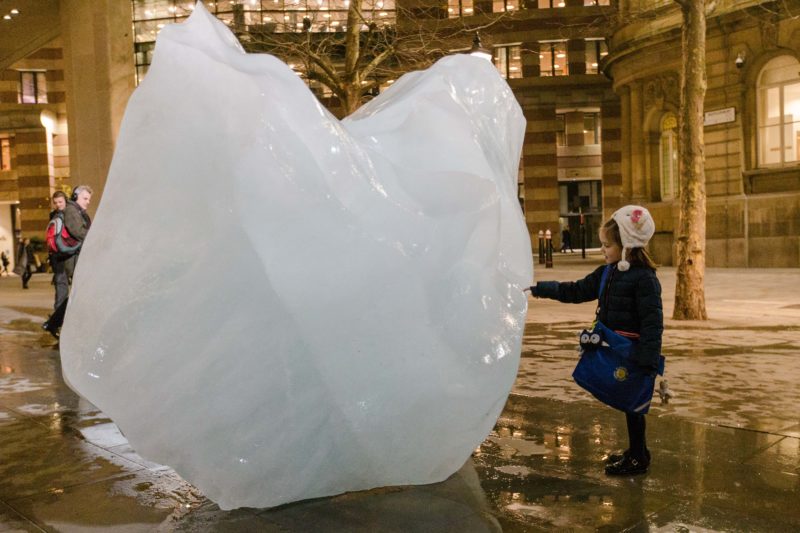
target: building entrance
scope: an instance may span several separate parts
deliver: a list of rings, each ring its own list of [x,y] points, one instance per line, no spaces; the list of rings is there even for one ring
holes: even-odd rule
[[[559,183],[559,194],[561,229],[569,228],[573,250],[581,247],[582,231],[585,232],[586,248],[600,248],[598,232],[602,222],[602,180],[589,180],[572,180]],[[583,215],[583,228],[580,222]]]

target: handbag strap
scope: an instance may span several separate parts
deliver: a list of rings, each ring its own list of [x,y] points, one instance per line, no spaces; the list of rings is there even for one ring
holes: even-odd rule
[[[598,292],[598,301],[595,313],[595,319],[592,326],[594,328],[598,320],[600,313],[601,306],[602,296],[613,266],[611,265],[606,265],[601,276],[600,284]]]
[[[606,265],[603,271],[601,278],[598,294],[598,300],[601,298],[609,277],[613,265]]]

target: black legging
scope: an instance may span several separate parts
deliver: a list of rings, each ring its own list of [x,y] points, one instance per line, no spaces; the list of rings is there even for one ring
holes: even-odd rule
[[[629,448],[631,457],[638,460],[646,460],[647,453],[646,438],[645,434],[646,426],[645,415],[630,413],[626,413],[626,418],[629,441]]]
[[[22,284],[23,288],[27,288],[28,284],[29,281],[32,276],[32,272],[30,266],[26,266],[24,271],[22,275]]]

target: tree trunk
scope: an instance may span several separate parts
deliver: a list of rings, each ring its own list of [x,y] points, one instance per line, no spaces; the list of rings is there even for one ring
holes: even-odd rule
[[[361,102],[363,95],[363,91],[357,86],[351,83],[352,84],[347,84],[343,87],[345,94],[345,98],[342,102],[343,117],[349,116],[361,106]]]
[[[706,0],[679,0],[683,16],[682,35],[683,66],[681,77],[679,149],[681,187],[680,196],[679,231],[677,242],[677,275],[673,318],[680,320],[707,320],[704,289],[706,231],[706,211],[704,135],[704,100],[707,86],[706,75]]]

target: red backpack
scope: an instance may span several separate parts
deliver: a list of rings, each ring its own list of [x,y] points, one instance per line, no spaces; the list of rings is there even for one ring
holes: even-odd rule
[[[62,212],[57,212],[52,218],[48,224],[46,231],[46,242],[49,254],[72,254],[80,248],[81,242],[71,236],[68,231],[64,223]]]

